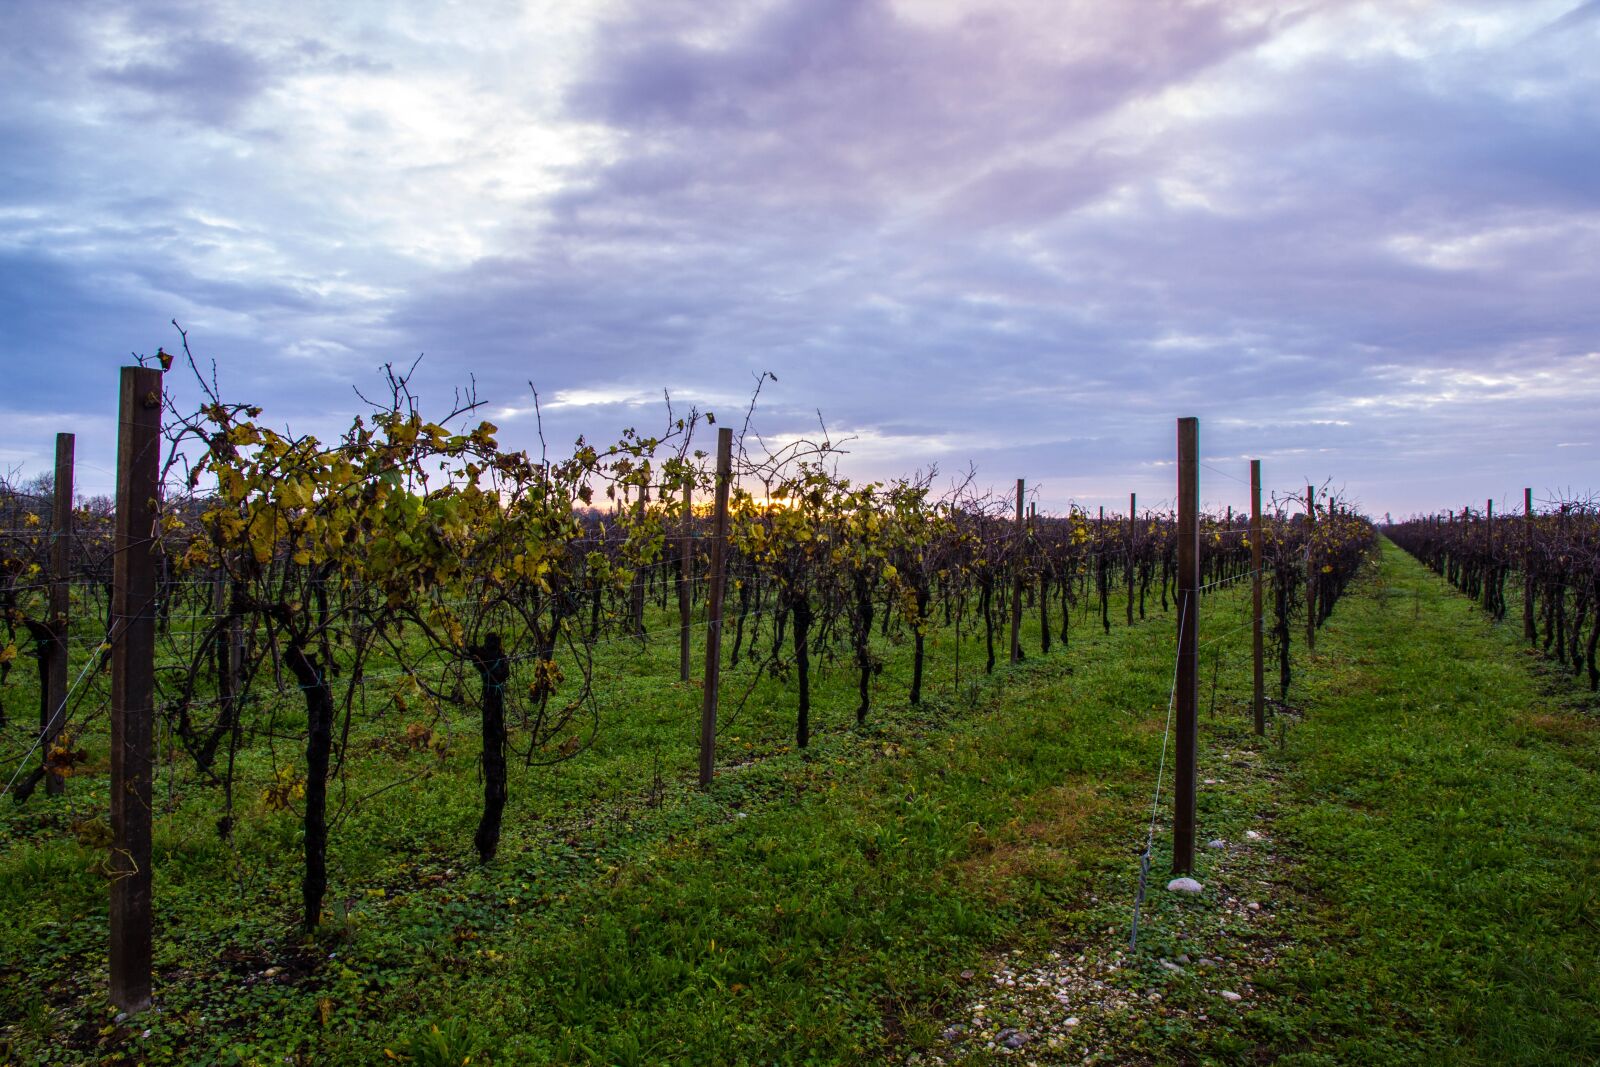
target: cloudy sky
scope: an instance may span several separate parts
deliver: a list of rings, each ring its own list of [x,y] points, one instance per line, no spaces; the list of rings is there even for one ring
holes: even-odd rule
[[[535,443],[528,380],[537,385],[552,440],[659,424],[661,391],[731,417],[769,369],[758,425],[776,435],[826,423],[835,437],[854,436],[846,469],[867,477],[976,465],[985,481],[1027,476],[1045,508],[1172,498],[1173,417],[1201,416],[1206,500],[1242,504],[1246,456],[1263,458],[1269,489],[1331,482],[1378,515],[1600,487],[1600,0],[550,0],[522,3],[132,3],[7,0],[0,8],[0,298],[9,386],[0,392],[0,474],[43,470],[57,430],[78,432],[84,489],[110,488],[117,365],[176,342],[175,317],[233,398],[265,404],[269,420],[326,433],[350,416],[379,363],[424,357],[425,399],[442,403],[471,374],[508,443]]]

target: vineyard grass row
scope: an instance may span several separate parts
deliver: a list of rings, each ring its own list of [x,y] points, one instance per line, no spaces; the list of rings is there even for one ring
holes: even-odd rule
[[[33,798],[25,812],[1,811],[0,1061],[180,1058],[183,1062],[372,1062],[393,1055],[414,1062],[894,1062],[937,1045],[941,1028],[984,989],[961,978],[997,950],[1119,944],[1124,937],[1171,676],[1171,615],[1128,629],[1075,628],[1071,649],[1041,656],[1030,624],[1029,661],[982,679],[977,639],[961,655],[970,688],[954,689],[948,631],[934,631],[934,691],[919,710],[905,706],[906,649],[889,647],[874,721],[856,732],[851,671],[827,670],[817,697],[823,729],[807,755],[789,750],[793,695],[767,682],[723,739],[729,762],[708,796],[691,789],[696,689],[673,682],[676,646],[668,634],[640,655],[614,644],[596,675],[606,720],[593,748],[556,767],[516,774],[502,855],[488,868],[473,860],[469,837],[478,812],[473,725],[463,717],[442,754],[408,748],[399,719],[372,728],[351,781],[371,783],[437,768],[364,804],[333,834],[335,924],[314,942],[297,933],[298,824],[292,812],[249,811],[230,850],[211,831],[215,803],[187,787],[157,820],[158,1014],[120,1026],[103,1010],[104,881],[92,871],[103,850],[75,840],[70,813],[103,802],[103,778],[73,778],[66,798]],[[1593,953],[1600,911],[1600,743],[1590,698],[1536,665],[1513,633],[1386,543],[1378,567],[1342,601],[1309,657],[1296,645],[1296,715],[1283,747],[1248,736],[1248,632],[1235,630],[1247,595],[1237,587],[1207,598],[1202,669],[1202,769],[1220,747],[1254,747],[1272,772],[1258,790],[1201,790],[1201,832],[1235,838],[1270,813],[1279,845],[1277,963],[1254,974],[1260,1005],[1197,1027],[1162,1009],[1128,1016],[1095,1039],[1114,1062],[1549,1063],[1600,1059],[1600,976]],[[1214,1001],[1195,978],[1162,971],[1175,909],[1189,907],[1156,893],[1130,981],[1158,983],[1172,1009]],[[269,783],[270,757],[251,751],[254,790]],[[1213,662],[1220,663],[1215,715],[1206,715]]]
[[[1327,1063],[1574,1064],[1600,1062],[1600,716],[1594,696],[1524,646],[1518,618],[1495,625],[1479,607],[1386,540],[1378,574],[1330,620],[1305,671],[1308,720],[1295,731],[1281,797],[1284,828],[1297,846],[1307,922],[1290,933],[1298,948],[1279,970],[1279,993],[1297,1031],[1317,1035]]]
[[[885,661],[866,731],[854,727],[855,673],[847,657],[822,668],[815,693],[812,749],[793,752],[793,684],[765,677],[738,712],[749,664],[725,674],[718,780],[708,797],[692,788],[700,686],[676,682],[676,617],[651,611],[652,641],[608,640],[597,653],[594,682],[601,724],[574,759],[525,770],[513,759],[506,843],[494,865],[480,866],[470,844],[481,806],[476,720],[461,711],[432,724],[433,745],[409,725],[433,722],[420,712],[357,715],[344,777],[367,797],[333,828],[331,922],[325,936],[309,943],[293,929],[300,879],[299,817],[267,802],[278,771],[299,766],[299,701],[292,691],[282,702],[283,740],[265,739],[241,754],[234,841],[217,838],[218,792],[198,787],[181,756],[160,762],[156,784],[157,1017],[121,1027],[101,1012],[104,978],[103,774],[73,775],[65,796],[0,807],[6,846],[0,864],[0,953],[7,961],[0,990],[13,1056],[64,1045],[78,1055],[169,1053],[194,1062],[368,1062],[384,1048],[420,1054],[435,1036],[503,1062],[720,1060],[723,1041],[758,1060],[813,1049],[823,1060],[855,1058],[901,1038],[927,1039],[947,969],[1088,884],[1065,841],[1032,855],[1020,829],[1041,817],[1075,827],[1094,816],[1131,844],[1137,820],[1126,805],[1150,784],[1170,671],[1148,643],[1171,645],[1170,618],[1152,604],[1150,622],[1104,634],[1086,611],[1074,620],[1070,650],[1040,656],[1036,616],[1023,627],[1028,663],[984,677],[982,632],[963,634],[958,687],[953,630],[935,626],[929,637],[930,689],[919,708],[907,707],[911,644],[876,641]],[[1063,731],[1060,714],[1079,673],[1101,702],[1091,729]],[[1068,768],[1098,768],[1115,788],[1082,810],[1062,781]],[[1237,627],[1245,599],[1236,590],[1217,598]],[[103,769],[103,737],[88,764]]]

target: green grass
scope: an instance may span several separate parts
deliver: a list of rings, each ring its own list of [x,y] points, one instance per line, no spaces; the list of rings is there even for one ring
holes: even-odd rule
[[[808,753],[791,750],[793,695],[782,681],[764,682],[722,735],[722,770],[709,796],[691,788],[700,689],[673,680],[677,642],[613,643],[599,665],[600,727],[593,746],[555,768],[515,769],[502,854],[486,869],[470,853],[479,800],[472,721],[458,718],[443,759],[396,744],[407,718],[392,711],[371,718],[351,746],[350,791],[389,790],[354,807],[332,834],[331,929],[314,943],[294,932],[300,865],[296,814],[266,811],[258,796],[275,767],[296,762],[292,742],[249,753],[235,843],[215,839],[216,798],[171,764],[157,777],[157,1014],[117,1027],[104,1009],[104,880],[93,870],[102,850],[83,825],[105,801],[103,777],[73,778],[63,801],[36,795],[24,808],[0,810],[8,844],[0,863],[0,952],[0,1002],[13,1055],[25,1061],[52,1047],[67,1060],[119,1054],[204,1062],[369,1062],[386,1048],[425,1059],[443,1045],[476,1061],[855,1060],[932,1033],[952,972],[1000,940],[1031,936],[1099,878],[1106,854],[1071,844],[1126,834],[1136,820],[1120,817],[1154,767],[1157,739],[1147,727],[1165,700],[1167,627],[1157,622],[1107,637],[1076,630],[1072,650],[982,678],[979,641],[966,642],[958,687],[948,630],[932,640],[929,696],[917,710],[905,706],[909,647],[886,643],[878,709],[864,731],[853,727],[854,675],[843,662],[826,668],[818,686],[817,735]]]
[[[1292,733],[1284,828],[1298,847],[1305,894],[1321,905],[1294,935],[1298,947],[1278,977],[1299,1029],[1315,1045],[1298,1062],[1546,1064],[1600,1062],[1600,725],[1592,698],[1553,673],[1538,669],[1519,645],[1520,626],[1495,626],[1472,604],[1391,545],[1385,543],[1379,572],[1330,621],[1310,662],[1306,724]]]
[[[781,682],[764,683],[722,739],[722,770],[708,795],[691,788],[699,689],[675,680],[676,641],[613,645],[600,664],[601,722],[595,745],[556,768],[515,769],[501,856],[485,868],[470,853],[479,800],[473,722],[459,716],[443,758],[397,745],[405,715],[375,716],[352,748],[351,791],[391,787],[352,809],[331,838],[333,922],[312,942],[296,933],[299,865],[296,815],[263,810],[258,794],[274,765],[266,750],[252,751],[235,845],[215,839],[216,797],[175,772],[157,824],[157,1014],[116,1025],[104,1005],[104,880],[92,869],[102,853],[81,821],[104,799],[104,779],[72,779],[68,795],[0,813],[0,1062],[127,1061],[369,1063],[393,1054],[420,1063],[856,1063],[952,1054],[938,1038],[978,992],[960,973],[990,966],[997,950],[1112,952],[1123,943],[1171,678],[1171,616],[1153,621],[1106,636],[1075,625],[1072,647],[981,678],[978,641],[967,642],[957,686],[948,631],[935,635],[930,698],[907,708],[908,649],[887,643],[878,707],[865,731],[853,727],[853,673],[835,663],[818,684],[819,735],[805,754],[789,749],[794,698]],[[1245,927],[1216,899],[1184,904],[1155,891],[1126,984],[1166,994],[1161,1007],[1114,1016],[1091,1038],[1107,1062],[1558,1063],[1600,1060],[1597,903],[1600,899],[1600,733],[1588,698],[1535,666],[1509,634],[1388,545],[1377,568],[1339,608],[1298,670],[1284,750],[1243,728],[1247,663],[1238,592],[1207,599],[1201,707],[1208,705],[1212,654],[1222,653],[1216,715],[1202,719],[1203,772],[1229,781],[1201,792],[1201,835],[1233,838],[1268,819],[1277,848],[1270,858],[1200,856],[1200,878],[1270,892],[1272,920]],[[1157,959],[1202,942],[1260,992],[1243,1011],[1220,1013],[1200,978],[1165,975]]]

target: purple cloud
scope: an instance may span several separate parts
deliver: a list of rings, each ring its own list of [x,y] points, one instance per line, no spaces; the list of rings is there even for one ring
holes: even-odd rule
[[[977,460],[996,483],[1021,473],[1045,485],[1044,503],[1166,497],[1173,416],[1201,414],[1208,463],[1232,471],[1253,454],[1286,486],[1335,477],[1371,507],[1398,512],[1583,479],[1586,442],[1600,322],[1590,291],[1600,263],[1600,76],[1590,60],[1600,39],[1597,3],[1368,5],[1339,2],[1144,0],[1116,4],[839,0],[744,3],[639,2],[528,15],[510,3],[441,14],[429,5],[336,12],[109,3],[71,17],[28,4],[0,53],[0,84],[20,105],[4,117],[0,240],[11,318],[45,363],[106,377],[128,348],[154,349],[178,315],[235,386],[286,416],[333,423],[377,363],[426,351],[426,388],[443,391],[474,374],[514,440],[532,441],[526,380],[538,384],[554,438],[640,423],[663,388],[686,402],[737,408],[761,370],[780,374],[764,397],[763,426],[778,433],[827,424],[857,439],[853,470],[871,476]],[[39,373],[16,405],[70,411],[73,383]],[[1217,475],[1218,502],[1243,490]]]

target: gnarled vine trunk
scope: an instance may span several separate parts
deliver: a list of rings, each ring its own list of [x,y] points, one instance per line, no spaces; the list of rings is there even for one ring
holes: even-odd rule
[[[799,689],[799,698],[797,728],[797,746],[803,749],[808,746],[810,734],[809,721],[810,702],[809,675],[809,633],[812,620],[812,610],[807,594],[801,593],[794,598],[792,606],[793,620],[793,638]]]
[[[913,676],[910,697],[910,703],[915,706],[920,704],[925,662],[925,626],[926,610],[930,594],[926,579],[922,579],[917,582],[915,591],[917,615],[917,620],[914,627],[913,643],[914,651]],[[956,647],[959,656],[959,640]]]
[[[855,617],[855,649],[858,671],[858,684],[859,702],[856,714],[858,726],[865,723],[870,707],[870,685],[873,664],[870,647],[870,640],[874,618],[874,610],[871,586],[864,572],[858,572],[854,577]]]
[[[333,696],[324,671],[314,656],[292,642],[286,649],[284,659],[300,686],[307,710],[307,777],[305,787],[304,840],[305,868],[302,887],[304,928],[310,933],[318,926],[327,885],[326,853],[328,834],[326,816],[327,784],[332,744]]]
[[[484,794],[484,809],[473,841],[483,863],[489,863],[497,852],[504,808],[508,798],[506,749],[507,735],[505,716],[505,687],[510,675],[510,665],[503,653],[500,634],[487,634],[483,646],[470,650],[481,684],[481,721],[482,751],[481,760]]]

